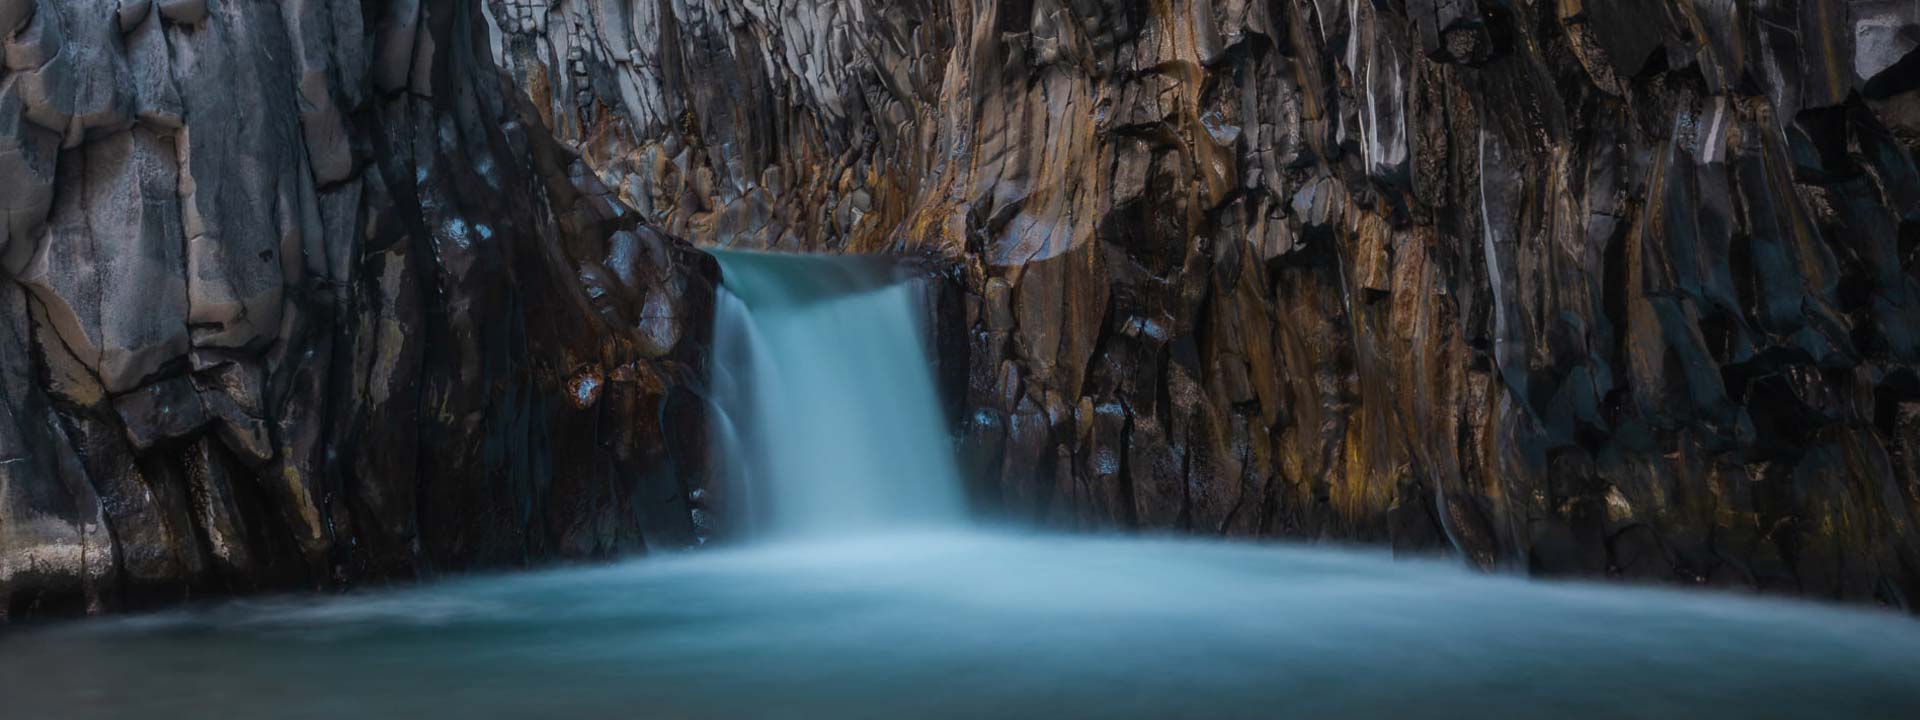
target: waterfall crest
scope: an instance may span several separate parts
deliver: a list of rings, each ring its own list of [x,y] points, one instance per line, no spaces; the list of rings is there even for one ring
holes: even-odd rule
[[[717,465],[724,471],[728,521],[754,535],[813,535],[846,534],[909,526],[957,525],[964,520],[964,502],[949,429],[943,417],[928,352],[925,280],[905,277],[890,259],[855,256],[807,256],[715,251],[725,274],[716,309],[712,375]]]

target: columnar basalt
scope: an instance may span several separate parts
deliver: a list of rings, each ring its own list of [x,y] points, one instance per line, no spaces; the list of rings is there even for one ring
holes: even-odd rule
[[[1920,601],[1920,331],[1919,5],[1908,0],[1632,1],[1527,0],[900,0],[486,0],[494,46],[542,117],[618,195],[663,229],[707,245],[822,251],[934,249],[962,265],[970,346],[965,447],[992,503],[1013,515],[1071,527],[1179,528],[1199,533],[1357,539],[1456,552],[1483,566],[1734,585],[1911,606]]]
[[[691,541],[690,488],[704,476],[699,399],[716,268],[673,235],[716,247],[935,253],[956,268],[966,371],[956,384],[966,457],[985,504],[1017,518],[1068,527],[1349,539],[1452,552],[1486,566],[1740,586],[1920,606],[1920,5],[1908,0],[1150,0],[285,0],[0,0],[0,443],[0,613],[102,608],[259,587],[328,586],[425,572],[605,555]]]
[[[0,0],[0,261],[0,616],[160,603],[206,592],[337,585],[438,571],[612,555],[692,541],[685,486],[704,461],[697,399],[716,271],[711,259],[643,225],[560,143],[491,59],[484,17],[465,0],[284,0]]]

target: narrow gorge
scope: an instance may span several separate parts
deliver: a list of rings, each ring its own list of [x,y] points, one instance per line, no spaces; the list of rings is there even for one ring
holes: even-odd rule
[[[1910,607],[1920,598],[1920,354],[1920,174],[1920,4],[1896,1],[1293,0],[776,2],[494,3],[495,47],[549,124],[619,196],[665,232],[701,245],[797,252],[925,252],[949,259],[962,297],[953,343],[965,342],[963,456],[982,505],[1019,522],[1062,528],[1173,530],[1209,535],[1355,540],[1457,555],[1482,568],[1751,588]]]
[[[268,589],[342,589],[463,571],[626,556],[699,544],[734,525],[712,414],[721,262],[699,248],[905,257],[926,277],[930,351],[972,511],[1018,526],[1363,542],[1503,571],[1747,588],[1911,609],[1920,601],[1920,172],[1920,5],[1908,0],[1152,0],[284,0],[0,0],[0,291],[0,611],[19,617],[131,609]]]

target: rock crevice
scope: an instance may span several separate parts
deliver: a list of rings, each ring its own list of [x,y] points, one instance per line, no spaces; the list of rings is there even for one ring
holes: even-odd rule
[[[699,398],[716,269],[693,245],[801,251],[932,253],[953,267],[960,298],[941,302],[963,452],[981,503],[1011,517],[1059,526],[1372,541],[1519,571],[1713,584],[1916,607],[1920,591],[1920,6],[1901,0],[1738,2],[1526,0],[396,0],[71,0],[0,0],[0,600],[7,612],[122,606],[255,587],[328,586],[437,571],[611,555],[694,540],[688,500],[704,476]]]
[[[1728,585],[1909,606],[1920,600],[1916,254],[1920,12],[1912,2],[1589,2],[1541,0],[1102,0],[541,2],[489,0],[499,53],[555,132],[648,221],[702,245],[813,251],[935,250],[961,266],[969,344],[964,444],[987,502],[1014,516],[1070,527],[1173,528],[1208,534],[1352,539],[1455,552],[1486,567]]]
[[[0,3],[6,62],[0,84],[0,249],[6,279],[0,293],[0,616],[138,606],[212,593],[293,587],[335,587],[446,571],[615,555],[694,541],[686,497],[705,464],[698,399],[716,268],[706,256],[651,229],[552,135],[492,56],[482,9],[456,0],[368,4],[356,0],[6,1]]]

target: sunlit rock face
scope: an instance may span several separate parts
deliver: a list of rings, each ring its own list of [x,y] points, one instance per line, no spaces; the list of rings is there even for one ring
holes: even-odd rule
[[[957,261],[967,300],[966,453],[986,499],[1013,516],[1069,527],[1177,528],[1205,534],[1331,537],[1455,551],[1481,565],[1744,586],[1912,606],[1920,597],[1920,281],[1920,179],[1913,160],[1920,133],[1920,6],[1908,1],[1224,0],[1103,1],[488,0],[489,41],[546,122],[648,222],[706,245],[820,251],[932,248]]]
[[[241,589],[329,586],[436,571],[610,555],[691,537],[681,482],[704,459],[698,405],[684,390],[699,377],[716,269],[708,258],[648,227],[552,136],[489,57],[485,19],[466,1],[0,0],[0,393],[0,615],[106,609]]]

